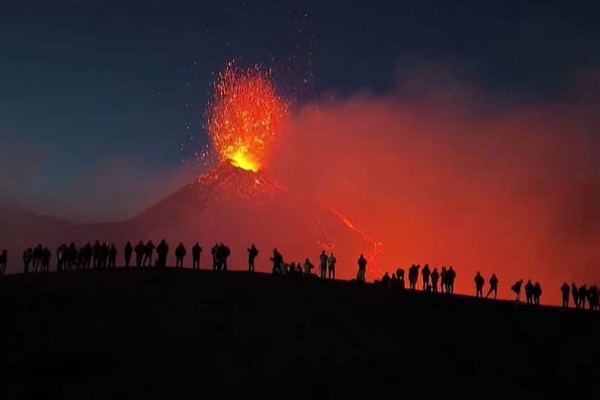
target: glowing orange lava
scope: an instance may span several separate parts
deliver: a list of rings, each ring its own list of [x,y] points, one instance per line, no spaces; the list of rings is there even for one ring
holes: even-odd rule
[[[260,169],[264,161],[267,150],[274,137],[281,132],[288,113],[288,106],[286,101],[278,95],[268,74],[261,71],[257,68],[246,70],[236,69],[231,61],[216,81],[214,98],[208,113],[207,129],[221,160],[230,162],[236,167],[255,172]]]

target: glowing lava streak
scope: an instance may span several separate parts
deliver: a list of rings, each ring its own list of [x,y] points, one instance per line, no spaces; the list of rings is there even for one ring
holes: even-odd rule
[[[208,113],[207,130],[218,153],[221,161],[228,161],[236,167],[255,172],[261,168],[268,148],[274,137],[281,132],[288,114],[288,103],[278,95],[268,74],[260,71],[257,67],[250,70],[241,70],[237,68],[230,61],[215,83],[215,94]]]
[[[368,262],[367,270],[367,274],[369,274],[369,270],[376,272],[379,278],[383,275],[383,271],[379,269],[376,263],[376,258],[383,250],[383,246],[382,242],[376,240],[371,237],[359,229],[346,217],[336,210],[331,208],[330,210],[350,229],[360,235],[364,241],[372,246],[372,250],[364,255]]]

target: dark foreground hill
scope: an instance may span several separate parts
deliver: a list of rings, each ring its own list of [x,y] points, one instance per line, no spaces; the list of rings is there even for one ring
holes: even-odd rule
[[[438,397],[470,397],[547,399],[568,393],[570,398],[597,398],[600,388],[600,313],[582,312],[416,292],[394,292],[371,284],[360,287],[351,282],[332,282],[236,272],[224,273],[172,270],[145,270],[86,271],[62,275],[30,276],[9,276],[0,280],[3,398],[141,399],[228,398],[284,398],[288,399]]]

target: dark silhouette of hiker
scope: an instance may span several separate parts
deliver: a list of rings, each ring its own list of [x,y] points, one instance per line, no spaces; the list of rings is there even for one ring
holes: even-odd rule
[[[525,290],[526,302],[529,304],[533,304],[533,300],[534,286],[530,279],[528,281],[525,286]]]
[[[192,268],[195,269],[199,269],[200,267],[199,265],[202,248],[197,241],[196,243],[192,248],[192,253],[193,263]]]
[[[4,276],[6,271],[7,261],[8,260],[7,255],[7,250],[2,250],[2,251],[0,254],[0,276]]]
[[[435,267],[431,273],[431,291],[434,292],[438,292],[438,283],[440,278],[440,274],[437,269]]]
[[[523,280],[521,279],[516,282],[516,283],[512,285],[511,290],[516,294],[516,298],[515,300],[516,302],[520,302],[520,297],[521,289],[523,282]]]
[[[303,263],[304,275],[307,276],[311,276],[312,274],[312,270],[316,267],[310,262],[309,258],[306,258],[304,264]]]
[[[421,272],[423,284],[422,290],[424,291],[428,291],[429,289],[429,280],[431,273],[430,269],[428,264],[425,264]]]
[[[399,289],[405,289],[405,270],[402,268],[398,268],[396,271],[396,275],[398,279],[397,285]]]
[[[272,257],[270,258],[273,263],[273,274],[284,274],[283,265],[284,264],[283,257],[276,248],[274,248]]]
[[[43,247],[39,242],[38,244],[33,250],[33,256],[32,271],[33,273],[37,273],[39,268],[41,271],[41,266],[43,261],[44,251]]]
[[[22,256],[24,269],[24,273],[27,274],[30,272],[30,265],[32,261],[33,255],[33,250],[32,248],[29,248],[25,249]]]
[[[138,268],[142,266],[143,265],[143,261],[145,254],[145,247],[144,243],[140,240],[136,246],[135,245],[134,250],[136,258],[135,263]]]
[[[389,287],[391,283],[391,278],[388,272],[385,272],[381,279],[381,282],[384,287]]]
[[[413,264],[409,267],[408,274],[409,288],[412,290],[416,290],[416,285],[417,283],[420,266],[415,264]]]
[[[320,277],[324,279],[326,279],[327,271],[327,263],[328,257],[324,250],[321,251],[323,252],[319,255],[319,259],[320,263],[319,265],[320,269]]]
[[[129,268],[133,252],[133,248],[129,240],[124,247],[125,267],[128,268]]]
[[[220,268],[223,272],[228,270],[228,258],[230,257],[231,253],[230,247],[226,245],[222,245],[221,247],[220,254],[221,264]]]
[[[183,268],[183,263],[184,259],[185,255],[186,257],[187,251],[183,243],[182,242],[176,247],[175,251],[176,261],[176,268]]]
[[[74,242],[71,242],[69,246],[66,251],[66,268],[68,271],[72,271],[74,269],[74,265],[78,256],[78,252],[76,246]]]
[[[367,261],[363,254],[360,254],[360,255],[357,262],[358,266],[357,281],[360,282],[364,283],[366,280],[366,273]]]
[[[533,287],[532,298],[533,296],[533,304],[538,305],[540,304],[540,299],[542,294],[542,290],[541,286],[539,282],[536,282]]]
[[[154,263],[153,262],[153,257],[154,251],[156,247],[152,241],[153,240],[149,240],[146,244],[145,246],[144,257],[142,264],[142,266],[146,266],[146,262],[148,267],[153,267]]]
[[[167,257],[169,249],[169,247],[165,239],[162,239],[158,246],[156,247],[157,257],[157,261],[156,266],[162,268],[166,268],[167,264]]]
[[[286,270],[288,275],[294,275],[296,271],[296,263],[294,262],[292,262],[286,266]]]
[[[447,287],[447,293],[452,294],[454,293],[454,285],[456,277],[456,273],[452,266],[449,266],[448,270],[446,271]]]
[[[441,287],[441,291],[442,293],[446,293],[448,292],[447,277],[447,270],[445,266],[442,266],[440,275]]]
[[[51,251],[47,248],[49,247],[44,247],[42,253],[42,262],[41,271],[44,272],[49,272],[49,268],[51,256]]]
[[[83,269],[87,269],[91,268],[91,263],[93,252],[92,247],[90,242],[87,242],[83,247],[80,252],[80,256],[82,260],[82,265]]]
[[[211,248],[211,252],[213,263],[213,271],[215,271],[219,269],[220,262],[219,255],[219,250],[220,246],[218,242]]]
[[[66,249],[67,249],[65,244],[62,244],[57,248],[56,253],[56,260],[57,258],[56,271],[57,273],[61,273],[63,270],[63,268],[66,263]]]
[[[485,282],[485,280],[478,270],[474,278],[474,279],[476,291],[476,297],[478,297],[482,298],[483,296],[483,289]]]
[[[395,273],[392,272],[391,276],[390,274],[390,287],[393,288],[397,288],[398,286],[398,279]]]
[[[116,259],[118,251],[117,250],[114,244],[111,244],[108,250],[108,269],[112,269],[116,268]]]
[[[579,308],[579,304],[578,289],[575,283],[572,283],[571,288],[571,293],[573,300],[575,308]]]
[[[331,279],[335,279],[335,273],[337,260],[333,252],[332,252],[328,258],[327,260],[328,278]]]
[[[560,289],[561,290],[562,298],[562,307],[564,308],[568,308],[569,306],[570,293],[571,289],[568,283],[564,282]]]
[[[499,282],[495,274],[492,274],[492,275],[489,281],[489,289],[485,297],[488,298],[491,293],[493,292],[494,294],[494,299],[498,298],[497,297],[498,282]]]
[[[588,290],[587,285],[583,285],[578,288],[577,294],[578,292],[578,308],[585,309],[586,299],[587,301]]]
[[[596,285],[592,285],[588,290],[588,299],[589,309],[595,311],[597,311],[600,307],[600,288]]]
[[[255,270],[255,260],[259,253],[259,251],[256,247],[254,243],[247,249],[248,253],[248,271],[254,272]]]

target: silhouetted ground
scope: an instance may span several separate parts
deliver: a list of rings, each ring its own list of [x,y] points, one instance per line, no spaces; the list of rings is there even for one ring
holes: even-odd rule
[[[396,292],[368,284],[358,288],[354,282],[330,282],[234,272],[216,274],[210,271],[133,269],[112,271],[85,271],[62,275],[8,276],[0,280],[2,356],[5,398],[56,399],[157,398],[166,399],[201,398],[273,398],[292,399],[424,397],[445,396],[546,399],[558,398],[562,392],[575,399],[597,398],[600,388],[600,313],[527,306],[459,296],[434,295],[420,292]]]

